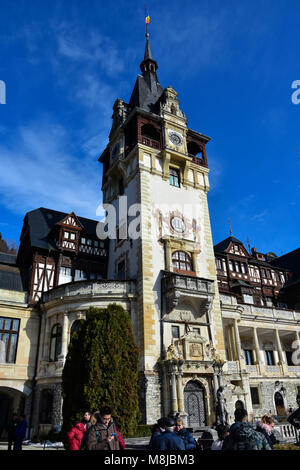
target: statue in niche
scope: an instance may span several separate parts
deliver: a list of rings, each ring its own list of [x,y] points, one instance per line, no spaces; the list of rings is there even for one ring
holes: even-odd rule
[[[228,425],[228,412],[226,402],[226,400],[223,393],[224,389],[224,387],[220,386],[217,391],[216,412],[216,421],[217,425],[221,424],[224,425]]]

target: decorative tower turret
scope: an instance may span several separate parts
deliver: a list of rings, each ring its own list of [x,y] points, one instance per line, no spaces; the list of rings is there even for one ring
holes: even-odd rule
[[[116,213],[116,239],[110,239],[108,279],[136,279],[138,300],[136,313],[131,317],[140,353],[140,405],[144,422],[153,423],[162,415],[181,413],[189,426],[212,424],[214,404],[213,392],[220,386],[218,377],[225,354],[213,248],[207,201],[207,193],[209,188],[206,146],[210,139],[206,136],[188,128],[186,116],[181,109],[177,93],[172,87],[162,88],[156,74],[158,66],[151,53],[149,36],[147,32],[144,59],[140,65],[142,74],[138,76],[128,104],[118,98],[114,104],[113,123],[109,143],[99,160],[103,163],[103,202],[114,206]],[[192,400],[196,395],[197,403]]]

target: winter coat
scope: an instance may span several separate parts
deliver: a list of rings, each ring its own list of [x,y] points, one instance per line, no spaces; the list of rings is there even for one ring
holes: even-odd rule
[[[261,422],[262,421],[257,421],[256,424],[256,431],[261,433],[264,435],[272,450],[274,449],[273,444],[271,437],[272,432],[272,428],[266,424]]]
[[[126,446],[124,439],[122,435],[117,426],[116,427],[117,437],[119,441],[120,450],[124,450]]]
[[[81,442],[83,438],[86,431],[84,424],[80,422],[81,423],[77,423],[74,427],[72,427],[67,436],[69,446],[68,450],[79,450],[80,448]]]
[[[168,431],[166,431],[156,436],[153,440],[152,449],[150,449],[154,451],[177,450],[185,450],[185,445],[183,439],[180,437],[174,432]]]
[[[89,428],[86,443],[87,441],[87,450],[120,450],[120,445],[118,437],[117,428],[113,421],[110,421],[107,427],[100,422],[98,422]],[[115,434],[114,438],[110,442],[106,439],[109,437],[113,435],[111,434]]]
[[[27,422],[25,418],[23,421],[19,422],[18,426],[16,428],[15,433],[15,437],[20,440],[21,440],[25,439],[26,435],[27,426]]]
[[[222,448],[222,450],[271,450],[270,446],[263,434],[254,430],[251,424],[244,422],[237,422],[232,425],[230,429],[230,435],[225,438]]]
[[[185,449],[186,450],[191,450],[196,449],[196,442],[192,435],[186,428],[183,428],[178,431],[175,431],[176,434],[184,441]]]
[[[8,439],[14,439],[15,435],[15,432],[17,427],[19,423],[18,419],[14,420],[11,419],[8,423],[6,427],[6,428],[8,435]]]
[[[149,444],[149,449],[150,451],[153,447],[153,442],[156,438],[158,436],[164,432],[158,425],[155,425],[152,431],[152,435]]]

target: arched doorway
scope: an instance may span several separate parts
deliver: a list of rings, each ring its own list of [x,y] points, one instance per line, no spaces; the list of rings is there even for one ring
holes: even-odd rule
[[[286,416],[286,410],[284,404],[284,400],[282,395],[280,392],[276,392],[274,398],[275,403],[276,411],[277,416]]]
[[[14,411],[19,414],[24,413],[25,405],[25,396],[23,393],[16,389],[5,387],[0,386],[0,438],[4,439],[7,435],[6,427]]]
[[[187,416],[188,427],[195,429],[196,428],[202,427],[207,425],[206,418],[205,404],[204,397],[204,390],[202,386],[196,381],[189,381],[186,386],[184,390],[184,405]]]

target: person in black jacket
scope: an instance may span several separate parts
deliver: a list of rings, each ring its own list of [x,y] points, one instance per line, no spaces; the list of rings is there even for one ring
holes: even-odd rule
[[[17,427],[19,423],[18,415],[15,413],[13,413],[12,417],[8,423],[6,427],[7,433],[8,431],[8,451],[12,450],[12,445],[16,446],[15,445],[15,432]]]

